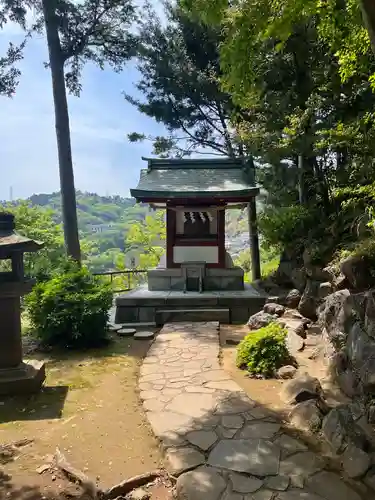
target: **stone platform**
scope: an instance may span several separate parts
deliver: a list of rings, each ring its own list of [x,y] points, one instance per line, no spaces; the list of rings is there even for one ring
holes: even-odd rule
[[[35,360],[30,360],[20,364],[18,367],[14,368],[0,370],[0,396],[27,394],[32,394],[38,392],[41,388],[44,382],[46,376],[45,371],[45,363]]]
[[[176,485],[176,495],[179,500],[369,500],[374,497],[366,491],[362,483],[354,483],[350,486],[338,475],[325,469],[324,460],[299,441],[284,432],[279,421],[265,409],[249,398],[221,367],[219,360],[219,323],[201,323],[166,324],[151,347],[141,369],[139,383],[140,395],[149,421],[155,435],[159,438],[164,449],[167,467],[170,473],[178,477]]]
[[[235,323],[240,324],[245,323],[251,315],[261,310],[267,298],[250,285],[246,285],[244,290],[234,291],[206,291],[202,293],[195,292],[167,291],[149,291],[146,285],[127,293],[119,295],[116,299],[116,306],[115,323],[127,323],[152,322],[161,325],[169,321],[181,321],[185,317],[185,321],[202,321],[202,316],[205,321],[217,320],[221,322]],[[173,317],[165,315],[164,311],[172,311],[176,313]],[[189,310],[189,318],[184,315]],[[228,319],[223,322],[222,318]],[[196,313],[194,318],[194,310]]]
[[[204,273],[203,282],[203,289],[209,291],[235,291],[244,289],[244,272],[242,268],[206,268]],[[148,288],[152,291],[184,291],[185,281],[181,268],[174,268],[168,269],[160,268],[148,271]]]

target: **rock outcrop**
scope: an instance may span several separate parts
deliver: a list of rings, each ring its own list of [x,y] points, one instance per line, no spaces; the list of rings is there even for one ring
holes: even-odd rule
[[[319,321],[323,329],[323,334],[327,342],[327,353],[331,367],[331,372],[339,384],[344,380],[345,384],[341,384],[344,392],[353,395],[375,394],[375,290],[352,294],[347,290],[342,290],[328,296],[320,311]]]
[[[278,286],[284,289],[282,296],[270,298],[265,311],[288,330],[287,346],[298,367],[298,356],[315,344],[317,349],[308,356],[308,360],[317,360],[327,367],[327,376],[320,381],[307,375],[301,377],[300,370],[291,365],[279,369],[278,377],[288,379],[283,386],[283,398],[290,406],[289,421],[304,431],[317,433],[327,443],[348,477],[355,479],[362,478],[367,485],[375,490],[375,276],[369,271],[371,267],[365,257],[352,256],[341,262],[340,268],[317,266],[308,251],[299,256],[290,251],[284,251],[279,268],[274,278]],[[283,313],[277,304],[286,308]]]

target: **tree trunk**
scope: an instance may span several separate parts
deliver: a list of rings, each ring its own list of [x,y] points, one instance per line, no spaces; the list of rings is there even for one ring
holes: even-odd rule
[[[301,205],[307,205],[308,203],[309,196],[308,195],[308,186],[306,176],[307,176],[306,167],[306,160],[302,154],[298,154],[298,169],[299,187],[298,185],[299,191],[299,201]]]
[[[372,50],[375,55],[375,4],[374,0],[360,0],[360,4],[363,18],[366,29],[367,28],[369,34]]]
[[[56,14],[56,0],[42,0],[43,10],[46,29],[53,93],[55,116],[55,123],[58,153],[63,222],[65,243],[67,254],[79,263],[81,260],[80,244],[79,241],[74,178],[71,147],[69,117],[64,72],[64,60],[58,32],[58,20]]]
[[[248,205],[248,213],[249,235],[250,251],[251,259],[252,279],[253,281],[257,280],[261,278],[261,269],[260,258],[259,243],[257,222],[256,203],[255,198],[252,198]]]

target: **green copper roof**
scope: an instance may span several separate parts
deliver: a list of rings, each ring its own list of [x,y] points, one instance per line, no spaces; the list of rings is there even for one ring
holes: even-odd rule
[[[254,196],[260,191],[251,181],[251,171],[239,160],[226,159],[192,160],[159,159],[155,160],[148,160],[148,169],[141,170],[140,179],[137,187],[131,190],[132,196],[139,200],[146,199],[174,198],[191,197],[197,198],[207,196],[235,197]]]

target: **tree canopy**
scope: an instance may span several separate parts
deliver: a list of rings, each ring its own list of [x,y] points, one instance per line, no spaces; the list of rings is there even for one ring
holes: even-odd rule
[[[124,97],[141,112],[164,124],[169,133],[166,137],[161,136],[150,138],[137,131],[129,136],[130,141],[149,139],[153,140],[155,154],[164,156],[170,154],[184,156],[198,152],[234,156],[242,151],[235,128],[230,122],[230,118],[235,114],[236,109],[229,94],[221,89],[220,78],[219,47],[221,36],[219,29],[206,27],[191,19],[179,9],[167,3],[166,8],[167,23],[162,22],[151,8],[145,15],[140,30],[140,41],[138,70],[142,76],[136,85],[143,98],[136,98],[130,95]]]
[[[369,59],[373,59],[375,52],[375,18],[373,2],[366,0],[328,0],[324,2],[317,0],[265,0],[260,2],[255,0],[235,1],[223,0],[180,0],[180,4],[187,12],[192,12],[209,25],[222,26],[226,35],[221,53],[227,86],[238,96],[244,95],[251,86],[256,67],[253,56],[266,39],[273,39],[276,49],[281,50],[283,45],[293,34],[296,26],[315,23],[319,38],[325,42],[331,51],[339,60],[341,77],[345,80],[357,73],[368,72],[367,64]],[[371,53],[371,39],[373,43],[374,54]]]

